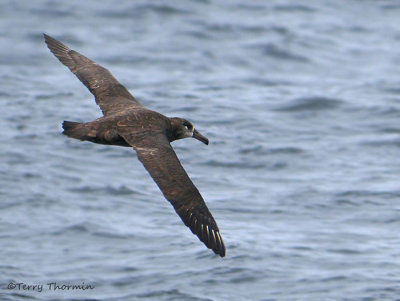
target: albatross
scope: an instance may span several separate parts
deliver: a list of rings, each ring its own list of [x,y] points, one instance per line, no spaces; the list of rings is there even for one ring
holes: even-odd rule
[[[63,122],[63,134],[69,137],[100,144],[133,147],[139,159],[156,183],[166,199],[170,202],[186,226],[210,249],[223,258],[225,254],[225,246],[218,227],[202,196],[185,171],[170,143],[179,139],[192,137],[208,145],[209,140],[197,131],[191,122],[185,119],[176,117],[170,118],[146,108],[105,68],[55,39],[44,33],[45,42],[50,50],[64,65],[68,67],[89,90],[94,96],[97,104],[103,112],[103,116],[91,122],[83,123],[68,121]]]

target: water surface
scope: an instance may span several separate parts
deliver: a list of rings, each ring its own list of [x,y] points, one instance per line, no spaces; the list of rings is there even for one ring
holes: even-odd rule
[[[400,54],[400,7],[395,1],[308,1],[301,4],[283,0],[248,3],[241,1],[119,1],[113,4],[94,1],[9,1],[0,4],[0,179],[0,274],[1,300],[242,300],[394,300],[399,298],[400,160]],[[211,141],[208,147],[194,140],[176,141],[174,147],[185,168],[204,197],[218,224],[227,247],[227,257],[221,259],[205,248],[182,223],[130,149],[85,143],[60,135],[62,120],[89,121],[102,116],[92,96],[76,78],[50,54],[43,41],[42,31],[52,35],[106,67],[147,107],[169,116],[182,116],[192,121]],[[46,283],[93,285],[95,289],[49,290]],[[45,286],[42,292],[21,289],[7,290],[9,282]]]

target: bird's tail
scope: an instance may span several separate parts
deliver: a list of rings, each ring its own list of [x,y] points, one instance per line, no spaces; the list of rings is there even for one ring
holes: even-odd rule
[[[88,134],[88,130],[83,123],[68,121],[64,121],[62,127],[63,125],[64,132],[63,130],[63,134],[69,137],[81,140],[89,140]]]
[[[131,145],[124,140],[117,132],[107,126],[102,128],[98,122],[93,122],[83,123],[68,121],[63,121],[63,134],[69,137],[77,139],[84,141],[88,141],[99,144],[112,145],[131,147]]]

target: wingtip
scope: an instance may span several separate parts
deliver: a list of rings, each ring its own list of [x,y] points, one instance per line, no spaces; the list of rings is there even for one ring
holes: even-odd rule
[[[222,237],[216,224],[212,217],[196,216],[191,210],[187,209],[184,213],[179,214],[181,217],[185,225],[190,229],[192,233],[196,235],[201,242],[208,248],[212,250],[215,254],[225,258],[226,253],[226,249]]]
[[[43,36],[46,43],[48,43],[49,40],[53,38],[45,33],[43,33]]]
[[[65,60],[71,59],[68,57],[68,53],[71,49],[56,39],[50,36],[45,33],[43,33],[44,39],[46,44],[49,49],[62,63],[68,65]]]
[[[213,247],[213,251],[221,257],[225,257],[226,253],[226,249],[221,235],[220,235],[219,231],[216,231],[216,235],[215,240],[217,243],[217,247],[214,249]]]
[[[225,248],[222,249],[218,251],[213,250],[215,254],[220,256],[221,258],[225,257],[226,253]]]
[[[48,48],[52,51],[51,46],[52,43],[53,45],[56,40],[50,36],[45,33],[43,33],[44,40]]]

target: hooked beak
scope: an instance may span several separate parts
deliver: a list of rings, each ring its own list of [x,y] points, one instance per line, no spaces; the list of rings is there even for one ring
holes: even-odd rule
[[[192,137],[202,142],[207,145],[209,144],[209,140],[204,136],[201,134],[195,129],[194,129]]]

